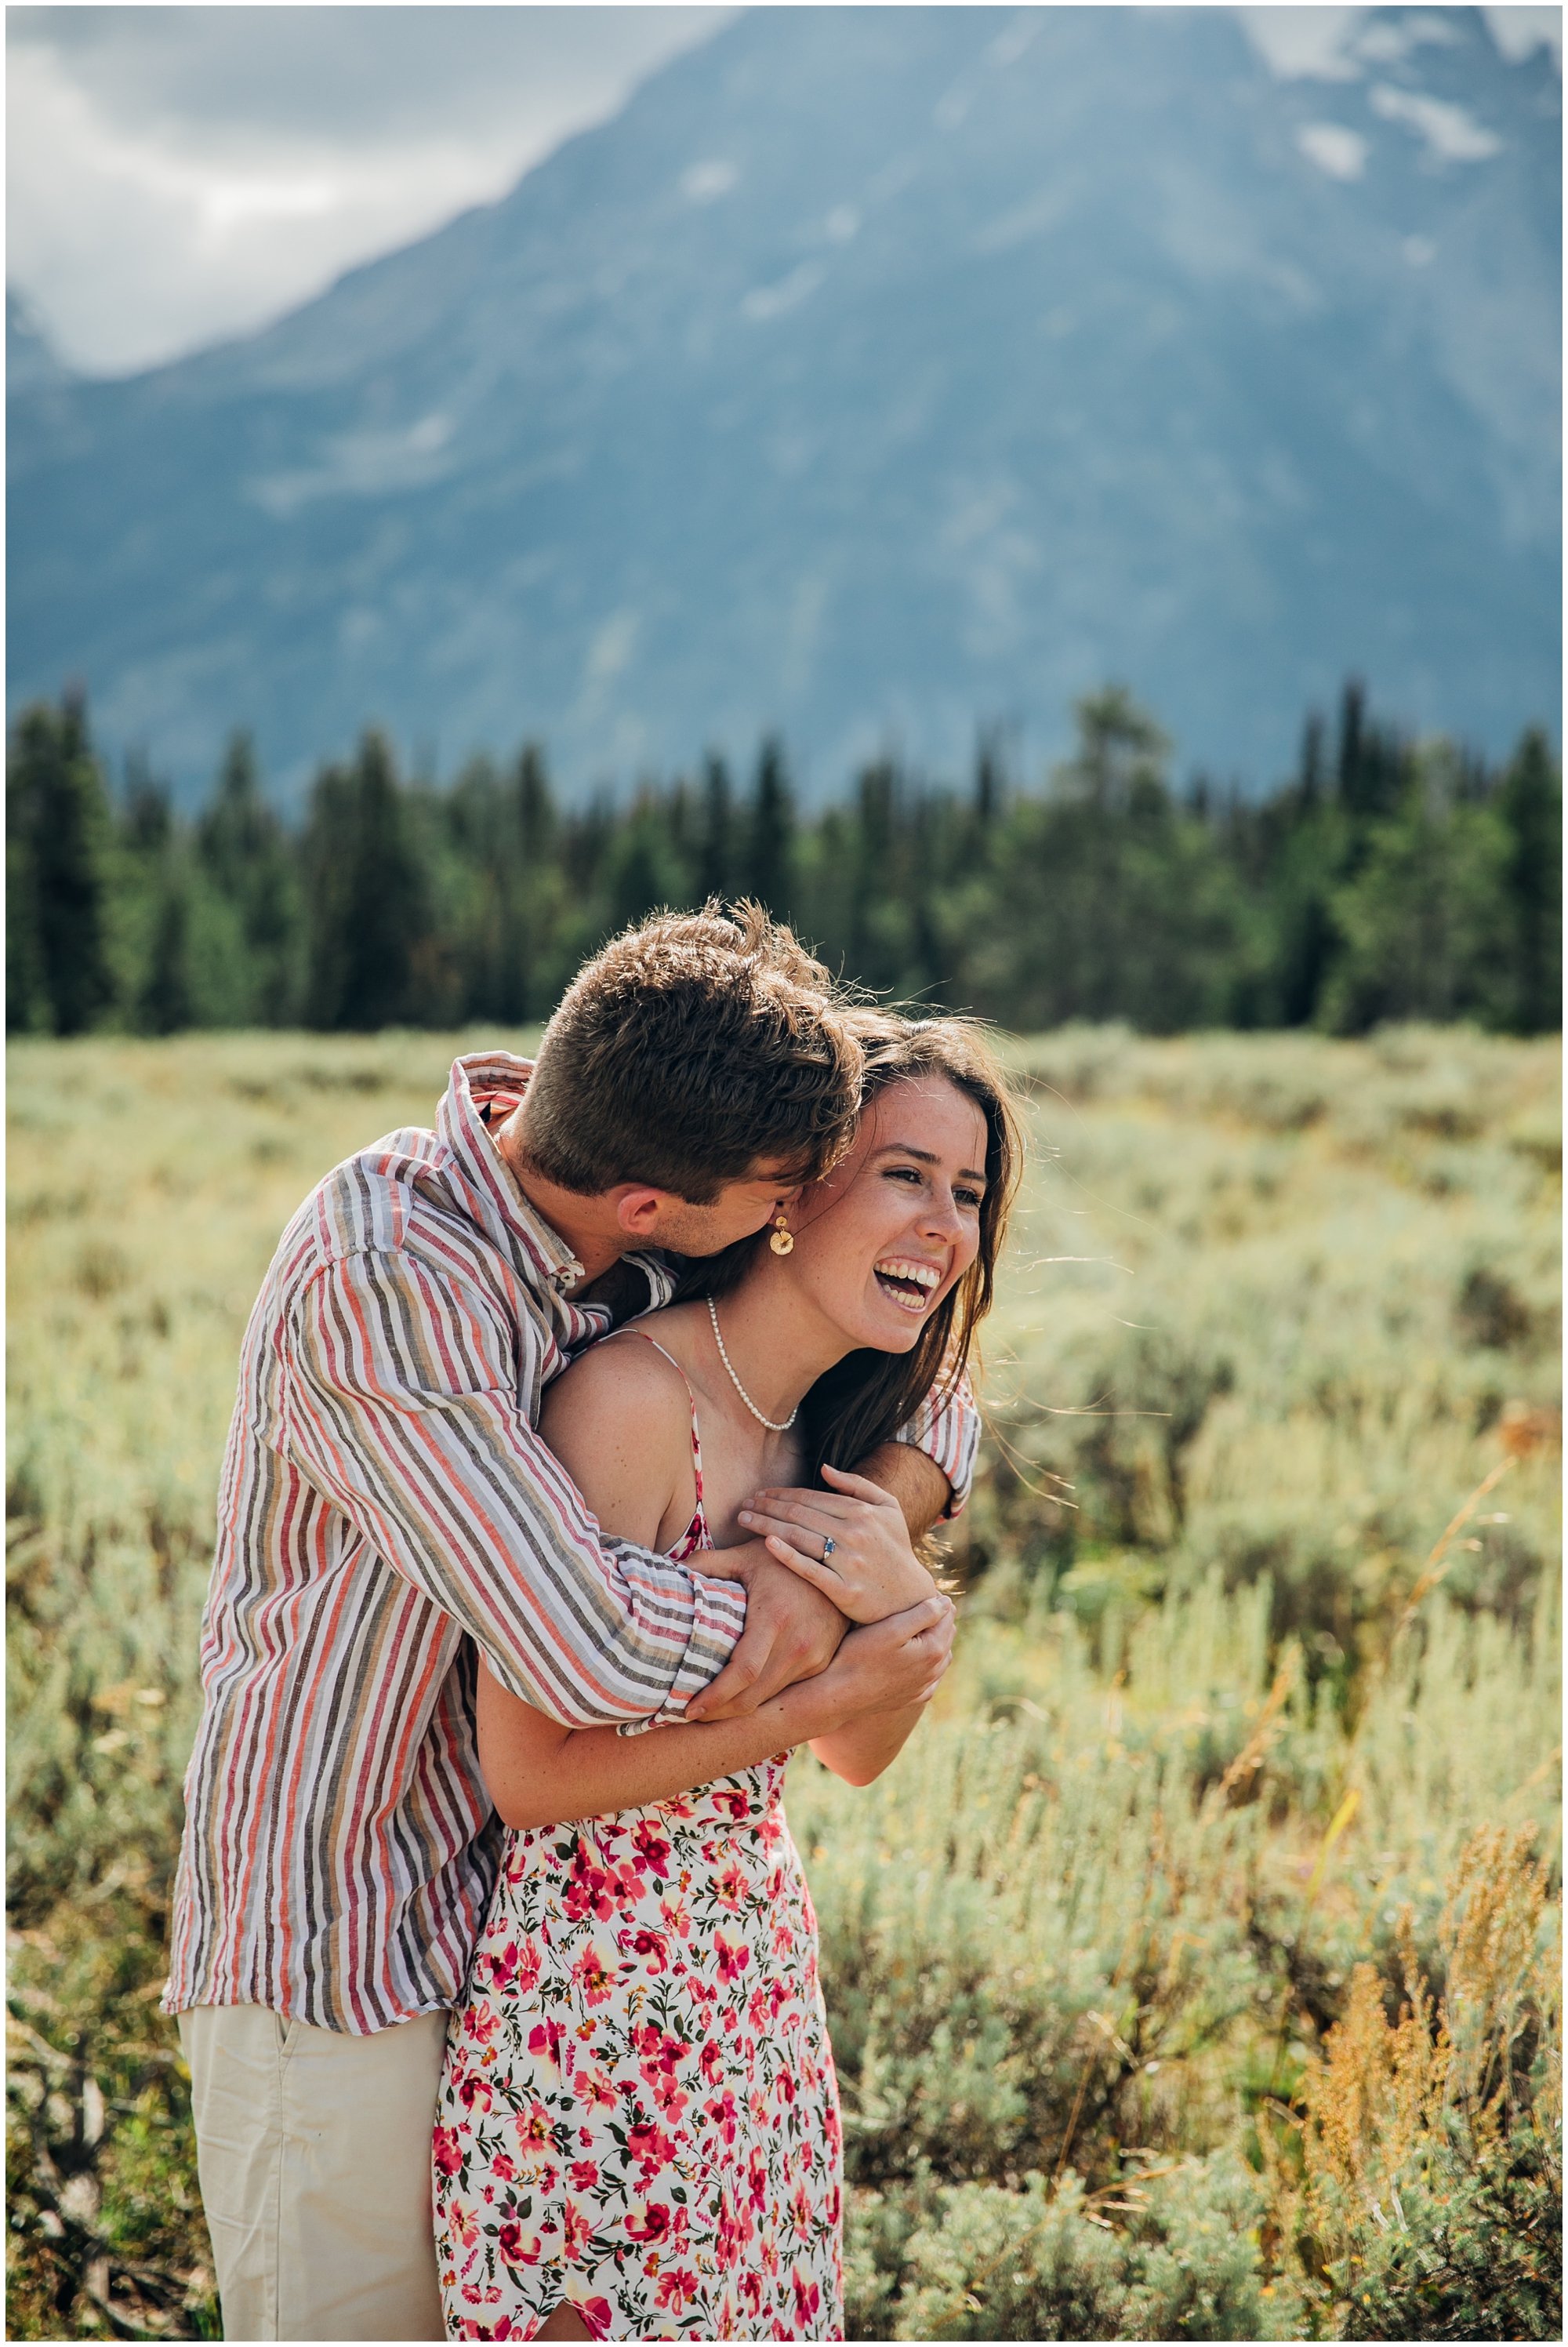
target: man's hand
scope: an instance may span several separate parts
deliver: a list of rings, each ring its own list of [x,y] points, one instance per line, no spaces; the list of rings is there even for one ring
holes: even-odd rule
[[[956,1623],[955,1608],[948,1598],[933,1590],[912,1606],[849,1633],[833,1663],[811,1691],[811,1699],[823,1701],[834,1729],[876,1714],[897,1711],[930,1700],[951,1658]]]
[[[832,1661],[849,1624],[838,1607],[771,1555],[765,1543],[759,1540],[703,1558],[703,1570],[713,1577],[739,1580],[748,1591],[744,1630],[724,1668],[687,1704],[684,1717],[692,1723],[749,1715],[786,1686],[820,1675]]]

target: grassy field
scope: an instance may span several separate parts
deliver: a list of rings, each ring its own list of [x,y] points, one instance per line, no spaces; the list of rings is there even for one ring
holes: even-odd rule
[[[988,1348],[988,1463],[953,1557],[968,1587],[959,1656],[928,1724],[886,1780],[858,1794],[800,1760],[789,1801],[818,1903],[847,2125],[851,2332],[887,2339],[1559,2336],[1558,1249],[1561,1166],[1557,1047],[1406,1029],[1357,1045],[1288,1036],[1147,1042],[1103,1030],[1059,1032],[1016,1047],[1036,1144],[1028,1194]],[[178,2054],[156,2006],[216,1477],[242,1324],[279,1230],[306,1188],[336,1157],[399,1122],[428,1122],[457,1037],[212,1036],[15,1047],[11,1055],[11,1418],[8,1486],[12,1859],[10,2332],[22,2337],[218,2335]]]

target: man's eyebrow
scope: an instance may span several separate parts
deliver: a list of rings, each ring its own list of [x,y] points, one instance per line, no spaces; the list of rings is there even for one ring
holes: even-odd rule
[[[923,1163],[935,1165],[940,1163],[937,1153],[902,1142],[893,1142],[879,1145],[874,1155],[879,1155],[893,1152],[913,1158]],[[987,1178],[983,1171],[965,1167],[958,1169],[960,1178],[983,1184]]]

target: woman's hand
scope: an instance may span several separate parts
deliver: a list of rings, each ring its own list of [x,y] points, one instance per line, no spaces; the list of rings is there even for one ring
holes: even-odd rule
[[[933,1590],[915,1605],[849,1632],[829,1668],[803,1691],[830,1724],[821,1734],[876,1714],[898,1712],[927,1702],[949,1665],[957,1618],[951,1601]]]
[[[739,1522],[753,1533],[764,1536],[771,1554],[827,1597],[852,1622],[869,1624],[909,1607],[933,1589],[931,1575],[914,1555],[902,1508],[891,1494],[866,1478],[828,1466],[821,1471],[835,1488],[827,1491],[796,1489],[760,1491],[749,1510],[740,1511]]]

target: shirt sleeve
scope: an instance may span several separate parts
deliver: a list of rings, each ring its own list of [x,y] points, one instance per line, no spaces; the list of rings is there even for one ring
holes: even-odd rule
[[[970,1494],[981,1430],[981,1423],[967,1369],[952,1388],[945,1389],[939,1380],[896,1439],[925,1450],[948,1481],[950,1497],[940,1520],[950,1520],[959,1512]]]
[[[673,1716],[725,1663],[744,1624],[744,1590],[623,1541],[608,1545],[580,1493],[520,1409],[517,1327],[475,1284],[405,1252],[359,1252],[331,1262],[303,1290],[289,1323],[286,1439],[290,1458],[387,1563],[473,1636],[503,1686],[565,1726],[587,1726]]]

